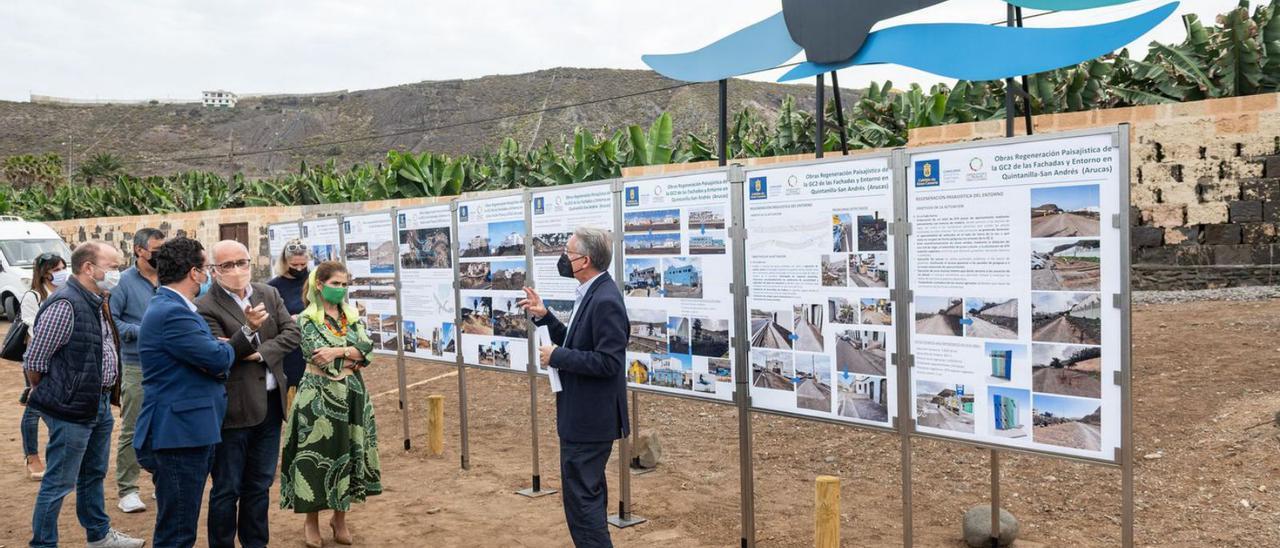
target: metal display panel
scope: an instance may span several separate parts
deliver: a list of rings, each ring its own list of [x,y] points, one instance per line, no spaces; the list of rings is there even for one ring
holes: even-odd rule
[[[273,276],[277,269],[277,266],[283,254],[285,245],[291,240],[301,238],[302,226],[300,221],[292,221],[294,222],[270,224],[267,228],[268,234],[268,247],[269,261],[268,265]]]
[[[454,363],[457,346],[456,302],[454,290],[454,267],[452,209],[450,204],[398,209],[395,213],[397,236],[401,310],[406,344],[402,347],[407,357]]]
[[[406,336],[413,336],[411,329],[405,330],[405,336],[401,335],[401,319],[397,311],[398,305],[397,275],[398,247],[396,241],[395,218],[391,209],[372,213],[342,216],[343,256],[351,276],[348,297],[366,323],[376,354],[396,355],[405,343]]]
[[[862,426],[890,432],[897,412],[894,304],[892,300],[895,240],[888,231],[895,206],[891,154],[879,154],[811,161],[747,170],[744,184],[746,255],[737,267],[745,268],[749,290],[746,314],[750,320],[751,402],[754,411]]]
[[[622,282],[632,332],[627,354],[628,384],[632,389],[730,403],[734,392],[734,363],[729,334],[734,313],[730,284],[734,269],[734,256],[729,249],[730,187],[724,168],[676,175],[624,180],[623,184],[621,218],[623,251]]]
[[[532,347],[528,332],[531,324],[516,303],[524,297],[523,286],[530,270],[525,244],[528,233],[525,191],[519,190],[476,199],[460,199],[457,203],[457,231],[461,321],[460,325],[459,346],[465,364],[492,370],[523,373],[527,368]]]
[[[341,260],[342,254],[342,239],[340,219],[335,216],[301,221],[301,238],[308,247],[312,258],[312,268],[327,260]]]
[[[557,264],[570,236],[577,227],[588,226],[613,232],[615,215],[614,196],[614,181],[590,182],[532,190],[530,196],[531,219],[530,228],[530,245],[532,253],[532,280],[550,313],[555,314],[565,326],[569,324],[578,285],[577,280],[558,276]],[[549,334],[546,328],[538,328],[538,346],[550,344]],[[619,270],[616,266],[617,260],[607,268],[615,280],[619,279]],[[538,364],[537,372],[545,375],[548,369]]]
[[[1127,126],[909,150],[906,169],[912,299],[911,368],[914,435],[966,442],[975,445],[1118,466],[1129,443],[1129,385],[1128,234],[1124,221],[1128,213]]]

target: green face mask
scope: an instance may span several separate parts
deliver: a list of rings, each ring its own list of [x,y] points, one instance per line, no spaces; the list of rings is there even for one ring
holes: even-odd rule
[[[327,286],[326,285],[321,287],[321,295],[324,300],[332,304],[341,304],[343,301],[347,293],[347,288]]]

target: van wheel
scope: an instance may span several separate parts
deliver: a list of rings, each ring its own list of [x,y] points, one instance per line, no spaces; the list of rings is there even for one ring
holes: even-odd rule
[[[6,294],[3,298],[3,311],[5,319],[10,322],[16,322],[19,316],[18,308],[19,304],[14,296]]]

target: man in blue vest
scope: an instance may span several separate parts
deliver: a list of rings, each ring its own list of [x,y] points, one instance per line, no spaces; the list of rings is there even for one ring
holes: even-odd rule
[[[46,452],[48,463],[33,509],[31,547],[56,547],[58,543],[58,520],[63,498],[76,491],[76,512],[91,548],[139,548],[146,543],[114,530],[104,508],[104,480],[108,467],[114,421],[110,405],[118,404],[119,374],[118,340],[104,297],[119,281],[120,254],[112,247],[93,241],[80,245],[71,256],[72,277],[42,303],[32,329],[32,337],[24,361],[24,370],[32,388],[27,405],[40,412],[50,432]]]
[[[622,295],[608,271],[612,255],[610,232],[601,229],[582,227],[573,232],[557,265],[559,275],[579,281],[568,327],[550,313],[535,290],[525,287],[526,298],[517,304],[534,316],[536,325],[547,327],[554,344],[540,347],[540,364],[547,366],[560,387],[556,394],[557,428],[560,440],[562,495],[567,524],[575,546],[579,548],[608,548],[612,546],[607,524],[607,486],[605,470],[614,441],[628,435],[629,429],[626,394],[625,352],[630,334],[629,321]]]
[[[246,310],[246,323],[225,341],[215,338],[193,301],[210,277],[203,247],[196,241],[181,236],[167,242],[151,253],[161,286],[150,303],[141,323],[139,350],[142,370],[143,406],[137,421],[134,444],[140,465],[151,473],[157,494],[157,510],[153,544],[159,548],[194,546],[204,490],[220,435],[227,404],[225,382],[233,364],[256,352],[257,331],[268,314],[260,309]]]

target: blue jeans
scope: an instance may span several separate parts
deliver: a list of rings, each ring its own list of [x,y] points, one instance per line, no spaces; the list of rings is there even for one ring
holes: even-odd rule
[[[24,406],[20,427],[24,456],[38,455],[38,425],[40,420],[40,416],[39,412],[29,406]]]
[[[103,393],[100,400],[97,417],[88,423],[67,422],[42,414],[49,432],[49,441],[46,447],[47,467],[38,492],[33,510],[31,547],[56,547],[58,543],[58,520],[63,500],[74,489],[76,496],[76,514],[89,542],[101,540],[110,530],[110,519],[104,509],[103,481],[108,468],[114,420],[112,416],[109,393]]]
[[[197,536],[199,515],[205,486],[213,459],[214,445],[184,448],[152,450],[148,444],[137,451],[139,465],[152,474],[157,502],[156,524],[153,535],[152,546],[158,548],[188,548],[194,545]]]
[[[267,413],[262,423],[251,427],[221,430],[222,442],[216,446],[212,474],[213,483],[209,498],[209,509],[207,522],[208,542],[211,548],[234,548],[237,535],[243,548],[262,548],[269,544],[268,514],[270,503],[270,490],[273,484],[278,462],[283,415],[278,390],[267,393]]]

